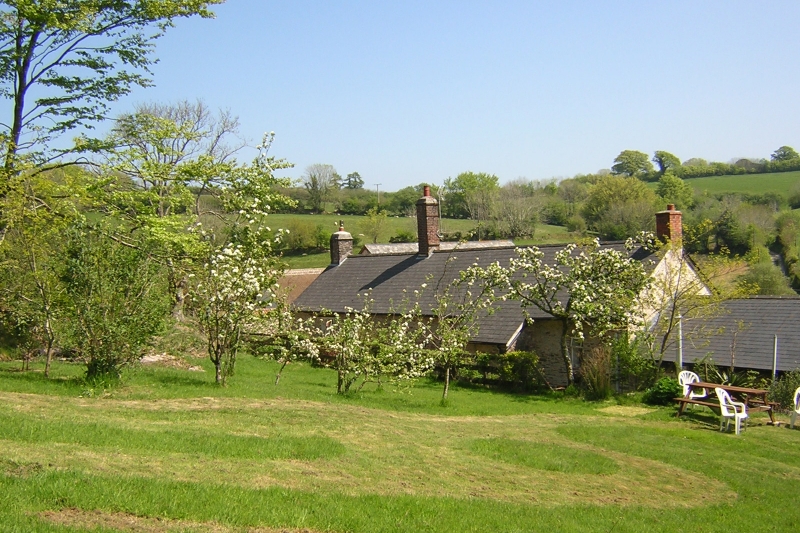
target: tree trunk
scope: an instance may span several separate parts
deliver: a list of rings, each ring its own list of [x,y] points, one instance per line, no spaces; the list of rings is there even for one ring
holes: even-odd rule
[[[568,344],[569,330],[568,323],[564,320],[562,323],[561,346],[561,352],[567,375],[567,382],[568,386],[574,384],[574,373]]]
[[[276,376],[275,382],[275,386],[277,386],[280,380],[283,371],[285,367],[288,363],[288,359],[285,359],[277,375]]]
[[[449,390],[450,372],[450,368],[448,365],[445,369],[445,382],[443,392],[442,401],[448,400],[447,399],[448,392]]]

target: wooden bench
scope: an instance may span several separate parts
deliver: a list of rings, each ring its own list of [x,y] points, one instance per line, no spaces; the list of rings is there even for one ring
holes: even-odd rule
[[[706,406],[713,409],[719,410],[719,402],[713,402],[700,399],[692,399],[684,397],[679,397],[674,399],[675,401],[680,403],[679,410],[677,416],[681,416],[687,404],[694,404],[699,405]]]
[[[718,414],[720,409],[719,402],[713,402],[700,399],[692,399],[684,397],[678,397],[673,400],[680,403],[679,410],[677,414],[678,417],[682,415],[687,404],[695,404],[709,407]],[[770,424],[775,424],[773,417],[774,410],[777,409],[778,403],[776,402],[770,402],[762,403],[757,401],[752,403],[748,403],[747,408],[748,411],[766,411],[770,416],[771,420]]]

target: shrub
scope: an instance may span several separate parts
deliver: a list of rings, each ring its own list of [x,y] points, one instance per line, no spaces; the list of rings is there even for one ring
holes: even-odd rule
[[[573,216],[567,220],[566,225],[567,230],[571,232],[582,233],[586,231],[586,222],[582,217],[578,216]]]
[[[585,398],[589,400],[600,400],[608,398],[612,394],[611,369],[611,351],[606,347],[595,347],[584,358],[581,363],[580,371],[583,385],[585,389]]]
[[[415,233],[411,231],[399,230],[395,235],[389,238],[389,243],[409,243],[416,242],[417,238]]]
[[[668,377],[663,377],[655,383],[655,385],[646,391],[643,397],[643,402],[652,405],[668,405],[672,403],[675,398],[682,396],[682,388],[676,379]]]
[[[627,334],[615,338],[611,347],[611,364],[616,366],[621,389],[628,389],[639,390],[653,386],[661,370],[652,357],[643,355],[642,352],[643,348],[638,338],[632,340]]]
[[[289,233],[283,237],[283,242],[287,250],[294,252],[301,252],[327,248],[330,236],[330,232],[325,229],[322,225],[316,225],[310,222],[299,220],[291,220],[287,226]]]
[[[144,251],[123,246],[83,227],[77,227],[68,232],[64,269],[61,276],[68,302],[66,340],[87,363],[87,379],[107,377],[113,380],[119,377],[122,367],[137,360],[147,342],[161,330],[170,306],[165,273],[155,261]]]
[[[493,354],[483,353],[477,354],[474,369],[483,376],[486,382],[490,376],[496,376],[495,381],[500,385],[527,392],[531,392],[542,389],[544,385],[541,371],[538,366],[539,358],[536,353],[523,351],[513,351],[500,354]]]
[[[769,397],[770,401],[777,402],[782,409],[792,409],[794,392],[800,385],[800,369],[796,369],[790,372],[782,374],[778,380],[774,381],[769,389]]]

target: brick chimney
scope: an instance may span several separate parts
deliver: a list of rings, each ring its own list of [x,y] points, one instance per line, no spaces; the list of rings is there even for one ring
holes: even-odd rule
[[[437,200],[430,195],[430,187],[425,185],[423,196],[416,203],[416,208],[418,232],[418,254],[426,256],[430,255],[433,251],[439,247],[440,242],[438,233],[439,231],[439,217],[438,204]]]
[[[343,225],[343,221],[340,221],[338,231],[332,234],[330,241],[330,245],[331,265],[340,265],[345,261],[353,249],[353,240],[352,235],[348,232],[344,231]]]
[[[663,241],[678,241],[682,239],[682,212],[675,210],[674,204],[668,204],[666,211],[656,213],[656,236]]]

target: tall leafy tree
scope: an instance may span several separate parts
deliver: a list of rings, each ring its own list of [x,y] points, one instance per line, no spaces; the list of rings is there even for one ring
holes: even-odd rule
[[[782,146],[775,151],[771,156],[771,160],[776,162],[781,161],[785,161],[797,159],[800,159],[800,154],[793,148],[789,146]]]
[[[645,153],[633,150],[623,150],[615,159],[611,170],[613,174],[617,174],[638,177],[653,171],[653,166],[648,157]]]
[[[330,197],[335,187],[337,187],[337,179],[338,175],[335,168],[329,164],[312,164],[306,168],[303,178],[303,182],[304,186],[308,192],[312,211],[319,213],[324,212],[324,204]]]
[[[185,230],[199,219],[212,217],[225,221],[223,204],[238,186],[235,182],[246,180],[251,167],[239,164],[233,157],[242,144],[238,139],[238,119],[224,110],[213,114],[201,101],[193,102],[182,101],[175,104],[152,104],[137,106],[136,111],[120,116],[106,142],[111,147],[103,152],[104,179],[93,188],[97,208],[129,223],[126,228],[135,227],[137,232],[126,232],[118,237],[131,245],[144,246],[167,264],[175,318],[181,318],[186,286],[186,265],[204,251],[203,239]]]
[[[658,171],[660,175],[664,175],[667,170],[676,168],[681,166],[680,159],[675,155],[665,151],[656,151],[651,161],[658,166]]]
[[[653,191],[642,181],[634,178],[616,175],[608,175],[602,177],[590,188],[588,197],[582,209],[582,214],[592,228],[597,228],[602,220],[618,209],[624,213],[636,211],[631,206],[640,204],[648,209],[655,203],[656,197]],[[637,233],[641,228],[636,228],[633,234]],[[652,218],[652,211],[647,217]]]
[[[694,189],[682,179],[676,176],[672,172],[667,172],[659,179],[656,191],[658,195],[666,201],[666,203],[676,205],[678,209],[687,209],[693,206],[694,202]]]
[[[130,92],[133,86],[147,86],[151,84],[149,67],[154,63],[154,42],[179,18],[197,15],[206,18],[214,17],[208,6],[225,2],[220,0],[3,0],[0,4],[0,95],[10,101],[2,126],[6,172],[13,172],[18,154],[25,152],[45,162],[63,154],[64,150],[48,150],[45,144],[56,136],[79,127],[91,127],[93,123],[105,118],[109,103]],[[96,143],[85,141],[80,149],[91,149]],[[3,180],[1,194],[7,189],[8,174]]]
[[[466,218],[470,216],[470,212],[467,202],[467,197],[471,195],[486,194],[491,194],[499,189],[499,181],[498,177],[492,174],[484,173],[477,173],[469,171],[463,172],[453,179],[448,178],[444,183],[445,189],[445,198],[442,208],[446,216],[457,218]]]
[[[345,188],[350,189],[362,189],[364,186],[364,181],[358,172],[352,172],[346,176],[343,182]]]

